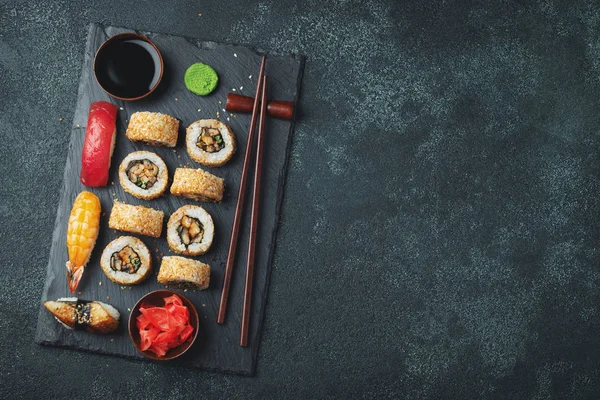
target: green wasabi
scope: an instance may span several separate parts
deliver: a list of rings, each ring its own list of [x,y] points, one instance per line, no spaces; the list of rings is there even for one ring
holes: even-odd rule
[[[186,71],[184,77],[184,82],[187,89],[193,93],[203,96],[210,94],[218,85],[218,74],[213,68],[208,65],[201,63],[193,63]]]

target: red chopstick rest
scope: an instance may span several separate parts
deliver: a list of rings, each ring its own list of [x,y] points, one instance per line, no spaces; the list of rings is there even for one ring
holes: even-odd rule
[[[232,93],[227,94],[226,110],[232,112],[238,112],[247,113],[253,111],[254,102],[254,98],[247,96],[240,95]],[[267,112],[269,116],[276,118],[287,120],[292,120],[294,113],[294,103],[285,101],[269,101],[267,104]]]

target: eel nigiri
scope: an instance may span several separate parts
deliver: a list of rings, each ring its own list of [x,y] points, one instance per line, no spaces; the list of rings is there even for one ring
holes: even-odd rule
[[[61,323],[67,328],[77,330],[85,330],[91,333],[108,333],[117,329],[119,323],[120,315],[119,311],[112,306],[108,304],[97,301],[89,301],[73,298],[60,298],[56,301],[48,301],[44,302],[45,308]]]
[[[105,186],[108,182],[111,159],[114,148],[116,135],[116,126],[117,106],[105,101],[99,101],[91,104],[88,116],[85,139],[83,147],[81,160],[82,166],[80,177],[81,184],[91,187]]]
[[[83,191],[77,197],[74,202],[69,218],[67,234],[67,247],[69,256],[69,260],[66,264],[67,272],[67,283],[72,294],[75,291],[81,279],[85,266],[89,260],[99,232],[99,226],[101,207],[99,198],[91,192]]]

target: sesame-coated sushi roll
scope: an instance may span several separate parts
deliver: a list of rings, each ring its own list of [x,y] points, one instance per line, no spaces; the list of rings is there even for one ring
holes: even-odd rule
[[[179,208],[176,212],[171,215],[167,224],[167,241],[170,249],[176,253],[193,256],[200,255],[206,253],[212,244],[214,233],[214,226],[212,218],[209,213],[199,206],[186,205]]]
[[[152,145],[170,147],[175,147],[178,137],[179,121],[171,116],[162,113],[146,112],[136,112],[131,115],[126,134],[127,138],[132,141],[140,141]]]
[[[150,200],[161,196],[166,190],[168,183],[168,172],[167,167],[163,160],[155,153],[147,151],[136,151],[126,156],[119,168],[119,175],[120,183],[125,191],[134,196],[141,199]]]
[[[107,245],[102,254],[100,262],[103,271],[109,279],[118,284],[129,285],[137,284],[145,280],[152,270],[151,265],[152,262],[150,252],[146,246],[140,239],[130,236],[123,236],[114,240]]]
[[[164,215],[163,211],[157,210],[147,207],[130,205],[116,201],[115,200],[109,220],[109,228],[153,237],[157,238],[161,236]]]
[[[159,283],[183,288],[202,289],[208,288],[210,280],[210,266],[199,261],[182,257],[174,256],[165,256],[163,258],[157,279]]]
[[[174,175],[173,183],[170,189],[171,193],[175,195],[206,202],[219,202],[223,199],[224,185],[224,180],[201,169],[177,168]]]
[[[187,128],[186,139],[186,145],[188,153],[193,160],[206,166],[212,167],[221,166],[231,159],[236,149],[236,139],[231,129],[225,124],[217,120],[211,119],[203,119],[193,123]]]

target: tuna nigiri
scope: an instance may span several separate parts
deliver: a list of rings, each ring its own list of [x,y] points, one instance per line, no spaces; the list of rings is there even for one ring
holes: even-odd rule
[[[85,266],[89,260],[99,232],[99,225],[101,209],[101,205],[98,197],[92,193],[87,191],[82,191],[77,197],[74,202],[69,219],[67,235],[67,244],[69,260],[66,264],[67,272],[67,283],[72,294],[75,291],[81,279]]]
[[[81,183],[87,186],[93,187],[104,186],[108,183],[108,177],[111,159],[114,148],[116,135],[116,125],[117,107],[109,102],[99,101],[91,104],[88,116],[88,120],[85,139],[82,152],[82,167],[80,177]]]

